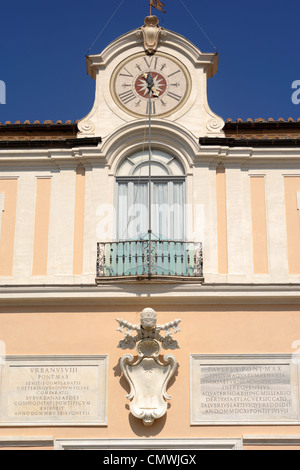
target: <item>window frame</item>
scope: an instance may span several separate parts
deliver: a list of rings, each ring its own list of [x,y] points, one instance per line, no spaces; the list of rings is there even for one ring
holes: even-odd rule
[[[169,166],[152,156],[151,163],[153,165],[159,165],[164,168],[167,174],[165,175],[151,175],[151,193],[153,199],[154,191],[154,185],[158,183],[167,184],[167,190],[168,206],[172,207],[174,203],[174,184],[182,184],[182,192],[183,196],[182,205],[182,209],[183,229],[181,238],[176,237],[176,241],[186,241],[187,225],[186,196],[186,176],[184,172],[184,168],[180,161],[174,156],[162,151],[162,153],[170,157],[169,164],[174,160],[178,162],[182,170],[182,175],[172,175]],[[122,160],[118,167],[119,170],[127,159],[132,165],[129,175],[118,175],[118,171],[117,172],[115,178],[115,215],[116,213],[113,236],[115,241],[123,241],[128,239],[127,235],[121,238],[119,232],[119,214],[120,210],[119,205],[119,190],[120,184],[128,184],[128,196],[127,207],[131,207],[136,201],[134,190],[136,184],[149,184],[149,176],[145,175],[134,175],[138,167],[141,167],[149,164],[148,161],[141,161],[134,164],[130,159],[139,154],[139,152],[135,152]],[[169,235],[168,240],[175,240],[174,219],[172,218],[169,230]],[[149,190],[147,186],[147,194]],[[135,238],[138,239],[139,235]]]

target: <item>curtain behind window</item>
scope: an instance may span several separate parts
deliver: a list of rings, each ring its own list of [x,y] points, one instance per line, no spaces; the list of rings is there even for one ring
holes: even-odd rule
[[[165,240],[184,240],[184,198],[183,183],[163,182],[152,182],[152,226],[153,238]],[[117,232],[118,240],[135,240],[147,237],[148,233],[149,220],[148,215],[148,183],[118,182],[118,228]]]

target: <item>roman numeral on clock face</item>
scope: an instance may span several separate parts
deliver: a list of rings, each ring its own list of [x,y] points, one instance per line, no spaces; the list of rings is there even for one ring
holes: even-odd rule
[[[127,104],[136,98],[136,97],[132,90],[131,90],[121,93],[118,95],[120,99],[123,103],[123,104]]]
[[[155,69],[157,68],[158,58],[158,57],[153,58],[153,56],[149,61],[148,58],[144,57],[143,58],[146,64],[148,69]]]
[[[125,72],[120,73],[120,76],[130,77],[134,77],[133,76],[129,70],[125,67],[123,69]]]
[[[168,92],[167,95],[168,96],[179,102],[181,100],[182,96],[179,95],[171,92]]]
[[[179,68],[178,70],[168,75],[168,77],[171,77],[181,72],[181,71]]]
[[[156,105],[155,101],[151,101],[151,114],[156,114]],[[147,103],[146,112],[147,116],[149,113],[149,101]]]

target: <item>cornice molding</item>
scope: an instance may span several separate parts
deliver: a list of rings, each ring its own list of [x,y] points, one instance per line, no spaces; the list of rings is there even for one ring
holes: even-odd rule
[[[251,147],[268,148],[272,147],[281,148],[292,148],[296,147],[300,150],[300,138],[280,138],[269,138],[265,139],[259,138],[252,138],[246,139],[232,138],[224,137],[226,138],[201,137],[199,140],[200,145],[207,146],[213,146],[220,145],[230,147]]]
[[[299,305],[300,297],[300,284],[285,284],[263,285],[246,284],[232,285],[217,285],[173,284],[171,289],[169,285],[153,283],[149,282],[108,285],[94,286],[95,285],[77,286],[72,285],[60,286],[8,286],[0,288],[0,306],[61,305],[93,305],[97,304],[106,305],[120,305],[143,304],[148,305],[150,298],[152,302],[158,302],[162,305],[175,305],[179,306],[194,305],[259,305],[262,309],[264,305]]]

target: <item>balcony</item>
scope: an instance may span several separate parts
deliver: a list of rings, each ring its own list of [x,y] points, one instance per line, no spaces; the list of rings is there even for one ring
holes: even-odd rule
[[[138,280],[180,282],[194,282],[203,283],[203,266],[202,243],[164,240],[133,240],[129,241],[109,242],[99,242],[97,245],[97,271],[96,282],[99,284],[109,281],[123,281]]]

